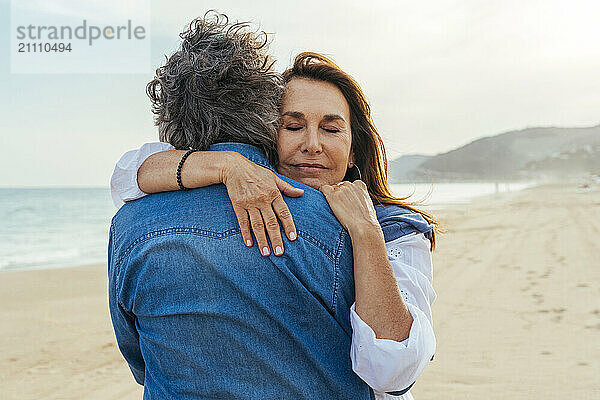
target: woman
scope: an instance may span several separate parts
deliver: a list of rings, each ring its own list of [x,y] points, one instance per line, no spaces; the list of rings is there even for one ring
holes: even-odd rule
[[[386,399],[388,391],[412,400],[409,389],[433,356],[435,346],[430,307],[436,297],[432,284],[431,250],[435,245],[435,221],[429,214],[415,209],[392,195],[386,180],[385,153],[382,142],[371,119],[369,107],[359,86],[352,78],[326,57],[313,53],[303,53],[296,57],[293,67],[283,73],[286,88],[281,111],[281,123],[278,135],[278,172],[323,193],[335,215],[350,235],[353,247],[355,287],[355,303],[350,310],[353,330],[351,357],[354,371],[375,390],[376,398]],[[284,251],[278,217],[289,240],[296,240],[296,228],[281,194],[300,196],[303,192],[280,179],[270,171],[253,163],[237,153],[208,151],[190,153],[181,170],[181,183],[188,189],[218,183],[226,185],[239,222],[242,236],[247,246],[253,246],[252,232],[263,256],[269,256],[268,234],[275,256],[280,256]],[[179,189],[175,174],[184,150],[177,150],[165,143],[153,143],[128,153],[119,161],[111,182],[116,201],[136,199],[148,193]],[[387,224],[378,223],[385,217]]]

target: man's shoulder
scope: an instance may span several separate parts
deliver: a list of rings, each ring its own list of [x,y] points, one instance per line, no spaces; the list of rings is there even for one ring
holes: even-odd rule
[[[195,214],[193,210],[204,209],[208,206],[215,207],[226,205],[226,192],[224,187],[220,188],[215,185],[204,188],[195,189],[187,191],[174,191],[150,194],[139,199],[127,202],[118,211],[113,218],[113,222],[130,224],[136,221],[144,221],[149,220],[155,223],[167,219],[171,221],[177,220],[186,215]],[[196,213],[202,216],[202,213]]]
[[[119,209],[112,220],[112,228],[115,241],[122,245],[133,242],[141,237],[171,230],[175,233],[178,228],[187,228],[208,233],[213,232],[217,234],[232,229],[236,220],[224,186],[220,185],[205,187],[188,191],[175,191],[152,194],[136,200],[128,202]]]
[[[117,248],[124,249],[141,240],[140,238],[162,235],[166,232],[176,234],[182,229],[192,230],[198,234],[218,237],[239,233],[239,225],[226,189],[225,185],[212,185],[207,187],[184,191],[177,191],[152,194],[131,202],[127,202],[115,215],[112,220],[114,240]],[[339,243],[345,232],[333,213],[321,192],[285,177],[280,176],[290,183],[305,190],[303,195],[297,198],[283,196],[292,215],[299,236],[312,243],[328,254],[336,254],[339,250]]]

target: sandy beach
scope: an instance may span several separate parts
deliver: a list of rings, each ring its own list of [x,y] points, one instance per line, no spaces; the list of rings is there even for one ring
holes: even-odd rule
[[[439,237],[438,249],[434,253],[434,287],[438,295],[432,310],[438,347],[435,357],[411,391],[416,399],[599,399],[600,392],[600,191],[582,192],[574,184],[543,186],[476,199],[469,204],[449,206],[436,213],[448,231]],[[1,273],[0,283],[0,398],[7,400],[48,399],[140,399],[142,390],[134,381],[116,346],[107,308],[105,264],[85,267]]]

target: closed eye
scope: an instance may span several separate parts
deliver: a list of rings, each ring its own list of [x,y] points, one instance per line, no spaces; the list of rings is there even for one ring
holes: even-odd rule
[[[303,128],[299,126],[286,126],[285,129],[291,131],[297,131]]]
[[[323,128],[321,128],[327,132],[332,133],[336,133],[340,131],[337,129]]]

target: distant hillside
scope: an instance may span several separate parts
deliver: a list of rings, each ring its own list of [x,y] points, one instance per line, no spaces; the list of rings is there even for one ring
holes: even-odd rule
[[[389,173],[389,181],[407,181],[411,179],[410,173],[415,170],[425,161],[433,157],[433,156],[415,154],[411,155],[404,155],[391,161],[388,163]]]
[[[417,155],[405,155],[389,162],[390,182],[412,181],[483,180],[503,180],[528,179],[552,176],[560,176],[594,172],[600,174],[600,125],[588,128],[529,128],[478,139],[454,150],[433,156]]]

